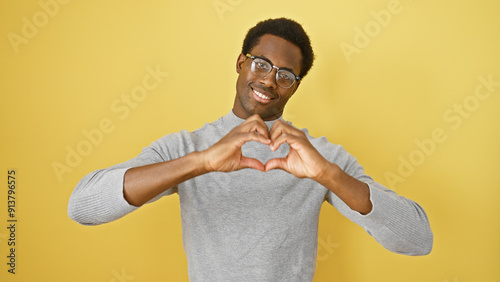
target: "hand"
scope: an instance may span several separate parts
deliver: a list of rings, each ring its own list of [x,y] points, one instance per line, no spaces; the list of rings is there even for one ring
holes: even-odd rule
[[[267,145],[271,144],[271,140],[269,138],[268,127],[260,117],[256,114],[247,119],[241,124],[233,129],[213,146],[202,152],[206,171],[219,171],[228,172],[245,168],[253,168],[261,171],[265,171],[265,167],[261,162],[256,159],[243,156],[240,148],[248,141],[256,141]]]
[[[310,178],[316,180],[323,175],[325,171],[330,164],[312,145],[309,141],[305,133],[280,120],[277,119],[270,131],[270,138],[272,141],[270,145],[271,150],[276,151],[280,145],[286,142],[290,147],[289,153],[286,157],[273,159],[269,160],[265,166],[265,171],[268,171],[272,169],[282,169],[300,178]]]

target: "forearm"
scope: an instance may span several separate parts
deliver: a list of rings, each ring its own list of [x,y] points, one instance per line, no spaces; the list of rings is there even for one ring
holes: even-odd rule
[[[372,209],[372,204],[370,200],[370,190],[368,185],[346,173],[335,164],[327,162],[324,172],[315,180],[339,197],[343,202],[353,210],[363,214],[368,214]]]
[[[368,184],[370,188],[370,198],[373,205],[372,209],[368,214],[363,215],[350,209],[342,200],[332,193],[330,193],[328,201],[343,215],[366,230],[374,239],[387,249],[393,252],[408,255],[426,255],[432,250],[433,242],[433,236],[426,213],[422,207],[415,202],[402,196],[386,188],[373,180],[369,180]]]
[[[123,192],[124,196],[128,203],[134,206],[140,206],[144,204],[165,191],[185,181],[208,172],[205,167],[202,156],[203,152],[192,152],[192,153],[174,160],[137,167],[132,168],[127,171],[124,176]]]
[[[368,177],[363,177],[367,182],[359,180],[343,171],[333,163],[332,168],[328,169],[321,179],[316,180],[330,190],[334,196],[330,196],[329,201],[345,216],[365,229],[382,245],[389,250],[398,253],[410,255],[426,255],[432,250],[433,236],[425,211],[415,202],[400,196],[377,183]]]

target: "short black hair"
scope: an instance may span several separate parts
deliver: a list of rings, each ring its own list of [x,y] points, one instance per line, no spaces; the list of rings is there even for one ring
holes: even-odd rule
[[[266,34],[274,35],[282,38],[294,44],[300,48],[302,55],[301,69],[299,75],[302,79],[307,74],[313,65],[314,55],[309,37],[308,36],[303,28],[300,24],[293,20],[285,18],[279,18],[275,19],[269,19],[260,22],[249,30],[243,42],[242,50],[242,54],[246,55],[258,44],[261,37]]]

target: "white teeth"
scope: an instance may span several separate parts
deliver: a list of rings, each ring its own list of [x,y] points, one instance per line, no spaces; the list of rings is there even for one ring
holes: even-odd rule
[[[255,90],[253,90],[256,95],[263,99],[270,100],[268,99],[272,99],[271,98]]]

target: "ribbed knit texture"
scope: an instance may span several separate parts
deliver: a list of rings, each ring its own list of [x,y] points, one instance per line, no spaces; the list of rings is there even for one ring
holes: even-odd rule
[[[150,202],[173,193],[179,193],[181,209],[184,248],[187,257],[190,281],[313,281],[317,251],[318,221],[321,206],[325,199],[345,216],[362,227],[382,245],[393,252],[410,255],[421,255],[429,253],[432,247],[433,238],[425,212],[418,204],[401,196],[377,183],[367,176],[355,158],[338,145],[331,144],[324,138],[314,138],[304,131],[315,148],[328,160],[335,163],[347,173],[369,185],[373,207],[369,214],[364,215],[352,210],[334,194],[321,185],[309,179],[300,179],[282,170],[273,170],[268,172],[246,169],[228,173],[213,172],[186,181],[166,191]],[[154,142],[135,158],[107,169],[95,171],[83,178],[74,190],[69,202],[68,213],[73,220],[86,225],[95,225],[115,220],[135,210],[123,197],[123,177],[126,170],[133,167],[175,159],[194,151],[207,149],[227,134],[230,130],[244,121],[231,113],[193,132],[183,131],[165,136]],[[273,158],[287,156],[289,149],[285,143],[275,153],[263,144],[251,141],[242,146],[243,155],[255,158],[264,163]],[[270,129],[273,121],[265,122]]]

